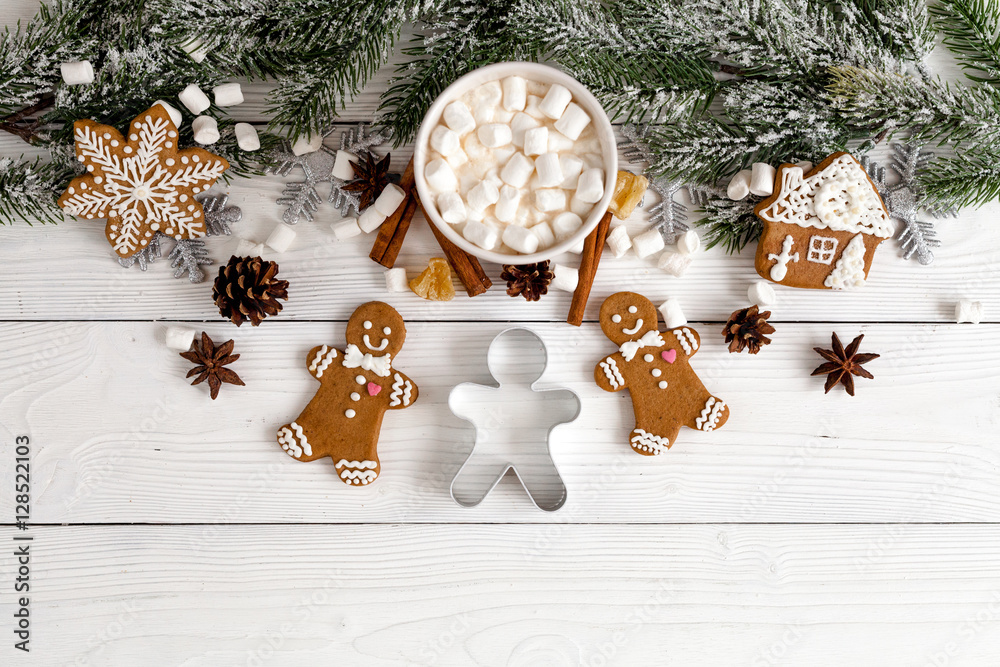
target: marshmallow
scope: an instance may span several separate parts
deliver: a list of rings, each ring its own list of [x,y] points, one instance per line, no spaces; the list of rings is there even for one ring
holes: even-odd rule
[[[481,178],[491,166],[492,161],[492,151],[481,142],[478,137],[478,133],[469,133],[464,140],[464,150],[472,164],[471,166],[477,177]]]
[[[739,172],[732,178],[727,187],[727,195],[731,200],[738,201],[747,197],[750,191],[750,182],[752,171],[746,169]]]
[[[534,163],[532,159],[520,153],[515,153],[508,161],[500,173],[501,178],[505,183],[518,188],[524,187],[528,182],[534,170]]]
[[[511,128],[507,125],[495,123],[480,126],[477,131],[477,135],[481,143],[486,147],[493,148],[504,146],[511,143],[512,135]]]
[[[632,246],[637,256],[641,259],[649,256],[664,249],[665,243],[663,238],[658,229],[652,228],[636,236],[632,240]]]
[[[251,152],[258,150],[260,147],[260,142],[258,134],[255,128],[250,123],[237,123],[234,128],[234,132],[236,137],[239,148],[244,151]]]
[[[197,115],[202,113],[211,106],[211,102],[205,93],[195,84],[190,84],[179,93],[178,98],[185,107],[192,113]]]
[[[461,136],[471,132],[476,126],[476,121],[466,104],[460,101],[455,101],[448,105],[443,112],[443,119],[445,124],[452,130]]]
[[[506,78],[502,81],[503,103],[503,108],[509,111],[520,111],[525,108],[526,100],[526,82],[523,78],[516,76],[511,76]]]
[[[171,326],[166,328],[165,337],[165,342],[167,347],[174,350],[185,352],[190,350],[196,332],[193,328],[183,327]]]
[[[458,181],[453,171],[446,161],[440,159],[436,159],[429,162],[425,168],[425,178],[432,191],[436,192],[453,191],[457,189]]]
[[[192,124],[194,139],[197,143],[204,145],[208,145],[216,143],[220,138],[217,121],[213,117],[201,115],[195,118]]]
[[[563,174],[564,179],[559,187],[576,190],[578,184],[579,178],[582,172],[584,164],[580,158],[574,155],[561,155],[559,158],[560,168]]]
[[[429,142],[431,147],[438,152],[445,156],[449,156],[461,150],[461,142],[458,134],[443,125],[439,125],[432,131]]]
[[[627,232],[625,225],[620,225],[611,229],[606,240],[610,250],[615,258],[619,259],[625,255],[628,250],[632,247],[632,242]]]
[[[541,120],[545,118],[545,114],[541,110],[540,106],[542,101],[541,98],[535,95],[528,95],[526,99],[526,104],[524,109],[524,113],[533,118]]]
[[[499,197],[495,205],[494,213],[497,219],[503,222],[509,223],[513,221],[517,213],[521,199],[521,191],[508,185],[503,185],[499,191]]]
[[[566,266],[559,264],[555,264],[553,271],[554,276],[550,283],[550,288],[571,292],[575,291],[579,281],[579,271],[575,268]]]
[[[490,81],[478,87],[473,93],[474,103],[473,115],[478,125],[495,122],[496,114],[500,107],[503,94],[502,87],[499,81]]]
[[[154,106],[158,104],[164,107],[175,127],[179,128],[183,121],[183,117],[180,111],[163,100],[157,100],[154,104]]]
[[[492,168],[483,176],[482,181],[490,183],[497,188],[501,188],[504,184],[502,180],[499,176],[498,169]]]
[[[213,94],[216,106],[223,107],[234,106],[244,103],[244,98],[242,92],[240,83],[234,82],[220,85],[213,88]]]
[[[313,135],[302,135],[292,144],[291,151],[295,156],[299,156],[315,152],[322,146],[323,136],[319,134]]]
[[[449,165],[454,170],[458,169],[469,161],[467,154],[461,148],[455,152],[445,157],[445,159]]]
[[[561,116],[554,124],[554,128],[571,140],[575,141],[591,121],[590,117],[583,109],[571,101]]]
[[[604,196],[604,171],[599,168],[592,168],[582,172],[579,179],[575,196],[581,201],[589,203],[596,203]]]
[[[569,248],[567,252],[574,254],[582,254],[585,248],[585,240],[581,240],[575,245]]]
[[[493,250],[499,244],[500,236],[496,229],[491,226],[481,222],[474,221],[470,221],[466,223],[462,233],[467,240],[480,247],[489,250]]]
[[[523,254],[530,254],[537,251],[539,244],[539,237],[529,229],[515,225],[508,225],[503,232],[502,239],[504,244],[516,251]]]
[[[978,324],[982,321],[983,315],[983,307],[981,302],[962,299],[956,304],[955,311],[956,323],[967,323]]]
[[[367,234],[379,228],[385,220],[387,216],[382,213],[372,204],[360,214],[357,220],[358,225],[363,232]]]
[[[676,243],[678,252],[689,255],[698,251],[701,245],[700,238],[694,230],[688,230],[678,237]]]
[[[539,156],[535,161],[535,165],[538,185],[542,187],[561,187],[564,180],[564,175],[561,167],[559,154],[549,152]]]
[[[754,304],[761,308],[766,308],[776,302],[776,295],[772,286],[766,281],[760,280],[753,283],[748,289],[747,295],[750,303]]]
[[[332,173],[334,177],[343,181],[349,181],[355,179],[355,174],[351,165],[359,160],[358,156],[343,150],[338,150],[336,155]]]
[[[363,233],[356,218],[351,217],[332,223],[331,228],[337,240],[342,241],[361,235]]]
[[[86,60],[76,62],[68,62],[60,64],[60,69],[63,80],[68,85],[83,85],[92,83],[95,78],[94,71],[91,63]]]
[[[275,226],[265,243],[271,248],[280,253],[288,250],[296,236],[296,232],[290,226],[280,223]]]
[[[185,51],[189,56],[193,60],[197,63],[203,62],[207,55],[208,51],[208,47],[203,44],[201,40],[197,38],[194,38],[189,41],[181,45],[181,49]]]
[[[570,151],[574,148],[574,141],[557,131],[550,131],[548,135],[548,144],[547,148],[549,152],[557,152],[555,153]]]
[[[657,267],[665,272],[676,277],[682,277],[692,262],[692,256],[688,254],[676,253],[668,250],[662,253],[658,259]]]
[[[467,215],[465,203],[460,195],[455,192],[446,192],[438,195],[436,202],[439,212],[442,218],[449,224],[457,224],[463,222],[467,219]]]
[[[575,192],[570,199],[569,210],[581,216],[587,216],[593,210],[594,206],[592,203],[580,201]]]
[[[470,190],[467,195],[466,200],[469,208],[478,211],[482,211],[491,205],[496,203],[499,198],[499,192],[496,186],[490,181],[482,181]]]
[[[548,222],[540,222],[529,229],[539,238],[539,248],[542,249],[552,246],[556,241],[554,233]]]
[[[405,292],[409,291],[409,283],[405,268],[399,267],[389,269],[384,272],[386,287],[389,292]]]
[[[566,209],[566,195],[564,190],[552,188],[543,188],[535,191],[535,207],[540,211],[545,212],[560,211]],[[576,215],[571,213],[569,215]]]
[[[505,146],[493,149],[493,153],[494,163],[499,166],[504,165],[514,153],[518,152],[516,148],[513,145],[509,144]]]
[[[572,101],[572,96],[569,90],[558,84],[553,84],[545,96],[539,104],[539,110],[546,116],[554,120],[558,120],[562,115],[567,106]]]
[[[774,183],[776,175],[776,169],[766,163],[753,163],[749,188],[750,193],[759,196],[769,196],[773,193]]]
[[[548,128],[543,127],[533,128],[528,130],[524,133],[523,150],[526,155],[538,155],[547,152],[548,144]]]
[[[379,212],[388,217],[396,211],[406,198],[406,192],[399,186],[389,182],[375,201],[374,206]]]
[[[511,142],[518,148],[523,147],[525,135],[527,131],[541,126],[540,122],[525,113],[517,113],[510,122],[510,126],[512,134]]]
[[[568,238],[578,231],[583,226],[583,221],[581,217],[571,212],[564,212],[554,217],[550,224],[557,239],[562,241]]]
[[[236,247],[235,255],[239,257],[257,257],[261,255],[264,249],[264,244],[260,243],[256,243],[247,239],[240,239]]]
[[[805,174],[812,170],[814,165],[811,161],[800,161],[795,163],[795,167],[796,166],[802,169]]]
[[[676,299],[669,299],[662,304],[658,308],[663,318],[665,324],[668,329],[673,329],[687,325],[687,320],[683,312],[679,303]]]

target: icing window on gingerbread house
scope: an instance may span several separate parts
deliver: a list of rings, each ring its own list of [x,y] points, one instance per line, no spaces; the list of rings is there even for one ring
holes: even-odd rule
[[[809,251],[807,257],[808,261],[828,265],[832,263],[839,242],[836,238],[817,236],[812,236],[810,240]]]

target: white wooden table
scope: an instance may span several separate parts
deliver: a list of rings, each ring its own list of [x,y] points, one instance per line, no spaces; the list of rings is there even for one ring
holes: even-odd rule
[[[481,297],[436,304],[385,290],[381,268],[367,258],[373,237],[337,243],[328,229],[336,215],[327,204],[314,222],[299,223],[293,249],[276,256],[292,296],[282,314],[253,329],[219,321],[210,286],[173,279],[164,259],[144,273],[115,264],[98,223],[0,228],[0,261],[5,277],[0,305],[0,507],[4,545],[0,550],[0,664],[9,665],[541,665],[995,665],[1000,654],[1000,332],[1000,206],[992,205],[938,225],[943,244],[930,268],[904,261],[892,241],[880,250],[868,285],[856,294],[779,290],[774,342],[756,357],[728,354],[718,330],[755,278],[751,254],[701,253],[684,279],[669,278],[648,261],[604,257],[583,328],[563,324],[571,296],[557,291],[535,304],[507,297],[500,284]],[[567,505],[554,515],[540,512],[509,477],[479,508],[462,509],[449,498],[448,483],[472,446],[470,429],[447,410],[448,391],[458,382],[488,380],[484,353],[493,336],[513,322],[527,324],[546,338],[554,359],[546,379],[575,389],[584,403],[582,418],[559,431],[553,449],[569,490]],[[386,416],[380,449],[383,475],[369,488],[348,488],[336,479],[329,461],[301,465],[281,452],[273,433],[302,409],[317,387],[301,363],[308,348],[321,343],[342,345],[346,319],[357,305],[373,298],[389,302],[405,316],[411,333],[398,363],[422,386],[416,407]],[[680,300],[705,345],[693,362],[709,386],[732,406],[729,424],[711,435],[685,430],[672,451],[655,459],[634,455],[625,444],[632,416],[628,395],[605,394],[592,383],[592,366],[611,346],[594,322],[602,298],[621,289]],[[218,341],[234,338],[244,387],[225,386],[217,402],[183,378],[189,364],[163,345],[164,329],[175,322],[206,330]],[[14,437],[31,440],[31,654],[13,650],[15,556]],[[831,330],[846,341],[864,332],[864,349],[882,353],[852,399],[839,389],[827,396],[810,372],[821,361],[811,347],[828,346]],[[228,191],[245,213],[235,235],[262,240],[280,217],[280,178],[237,180]],[[398,263],[415,273],[441,252],[420,218],[408,237]],[[983,300],[990,324],[952,324],[958,298]],[[385,76],[355,100],[344,121],[371,119]],[[236,117],[260,123],[266,86],[252,84]],[[9,23],[34,11],[33,0],[6,0]],[[208,243],[216,262],[230,257],[236,236]],[[0,137],[0,154],[16,154],[24,147]],[[392,153],[399,172],[409,157],[409,147]],[[498,284],[499,266],[485,266]]]

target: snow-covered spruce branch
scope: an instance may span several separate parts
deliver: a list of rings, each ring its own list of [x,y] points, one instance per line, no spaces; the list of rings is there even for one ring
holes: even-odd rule
[[[7,225],[19,220],[25,221],[30,225],[34,221],[55,223],[63,219],[61,210],[56,203],[56,199],[61,192],[65,182],[71,176],[70,172],[56,165],[5,157],[0,159],[0,225]]]
[[[1000,88],[1000,0],[940,0],[931,7],[937,29],[944,37],[943,42],[961,61],[967,77]]]

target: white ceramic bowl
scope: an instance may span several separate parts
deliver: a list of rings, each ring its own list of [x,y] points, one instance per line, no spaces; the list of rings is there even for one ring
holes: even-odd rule
[[[595,227],[609,207],[617,178],[618,162],[617,143],[611,123],[599,102],[581,83],[559,70],[549,66],[528,62],[505,62],[482,67],[461,77],[441,93],[428,110],[416,137],[414,151],[414,170],[416,188],[427,217],[450,241],[463,250],[482,259],[501,264],[522,264],[540,262],[565,252],[582,242]],[[490,81],[499,80],[513,74],[529,80],[550,84],[558,83],[570,91],[574,101],[590,115],[601,149],[605,174],[605,193],[601,200],[596,203],[580,229],[573,236],[532,254],[507,254],[484,249],[466,240],[456,227],[445,222],[436,208],[434,195],[427,184],[424,175],[431,131],[440,123],[445,106],[474,88]]]

